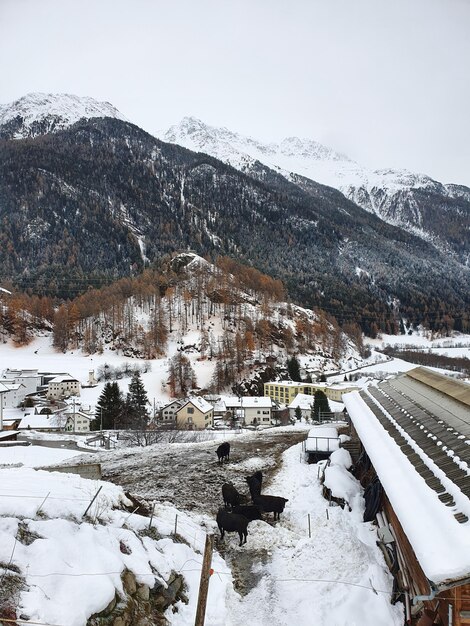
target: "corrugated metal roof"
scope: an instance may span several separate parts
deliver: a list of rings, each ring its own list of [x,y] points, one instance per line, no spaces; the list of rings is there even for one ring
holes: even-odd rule
[[[406,375],[423,383],[430,387],[443,393],[457,401],[462,403],[470,407],[470,385],[433,371],[423,367],[419,367],[407,372]]]

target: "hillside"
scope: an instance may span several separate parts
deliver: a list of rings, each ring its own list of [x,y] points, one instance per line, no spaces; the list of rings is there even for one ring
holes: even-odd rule
[[[319,306],[334,314],[340,323],[357,320],[366,333],[398,331],[400,317],[441,329],[450,318],[457,329],[466,323],[462,313],[468,309],[469,270],[418,237],[386,223],[358,207],[335,190],[307,181],[308,191],[265,166],[256,176],[248,176],[212,158],[157,140],[131,124],[118,119],[98,118],[78,122],[68,129],[36,138],[0,141],[0,280],[13,280],[21,288],[69,298],[91,286],[129,275],[176,249],[190,248],[202,255],[230,255],[284,281],[292,298],[308,307]]]
[[[129,376],[131,366],[124,360],[132,359],[155,380],[160,380],[160,387],[152,383],[151,394],[168,396],[185,395],[192,388],[214,391],[231,390],[242,382],[257,378],[245,388],[261,394],[263,377],[269,379],[285,371],[287,359],[296,354],[309,371],[335,371],[342,367],[351,369],[362,363],[363,347],[359,326],[346,325],[351,336],[346,335],[331,318],[320,311],[316,313],[286,302],[282,284],[257,271],[221,257],[216,267],[193,253],[183,253],[167,260],[159,272],[150,269],[134,279],[125,279],[99,290],[92,290],[51,312],[47,307],[47,299],[20,300],[18,296],[5,297],[1,307],[0,330],[5,342],[11,338],[21,347],[39,336],[47,337],[57,352],[90,355],[100,381]],[[44,343],[32,345],[44,355]],[[5,363],[12,355],[4,349]],[[47,313],[47,319],[41,319],[41,310]],[[72,358],[69,366],[75,367]]]

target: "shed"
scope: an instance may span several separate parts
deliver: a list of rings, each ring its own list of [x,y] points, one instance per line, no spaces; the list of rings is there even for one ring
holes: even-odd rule
[[[360,463],[355,471],[366,488],[373,478],[383,491],[373,511],[366,505],[366,510],[379,526],[382,546],[385,554],[391,553],[396,555],[393,573],[404,599],[408,618],[415,617],[426,611],[445,626],[470,625],[470,386],[422,366],[378,384],[344,396],[344,401],[354,428],[367,455],[363,472]],[[419,624],[432,624],[428,619],[423,617]]]
[[[334,426],[316,426],[310,429],[305,443],[305,450],[307,457],[308,463],[316,463],[322,460],[328,459],[333,451],[339,449],[339,443],[340,443],[337,430]]]

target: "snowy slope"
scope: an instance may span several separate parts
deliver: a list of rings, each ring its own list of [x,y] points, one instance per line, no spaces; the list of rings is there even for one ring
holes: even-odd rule
[[[470,191],[467,187],[455,185],[445,185],[432,179],[427,175],[401,170],[388,169],[372,170],[313,140],[290,137],[279,142],[266,144],[223,128],[212,127],[192,117],[186,117],[177,125],[171,127],[161,136],[163,140],[181,145],[195,151],[207,153],[243,171],[249,172],[258,161],[296,182],[296,174],[340,190],[344,195],[363,208],[392,224],[411,228],[415,233],[427,239],[435,239],[435,231],[427,224],[420,198],[416,199],[416,193],[425,193],[445,204],[446,200],[458,199],[467,203],[470,198]]]
[[[107,102],[101,102],[88,97],[80,97],[68,94],[56,94],[30,93],[11,103],[0,106],[0,136],[17,139],[55,132],[68,127],[84,118],[88,119],[98,117],[109,117],[127,121],[125,117],[113,106]]]
[[[170,127],[161,138],[166,141],[184,146],[192,150],[206,152],[240,169],[246,164],[257,160],[273,169],[282,170],[286,173],[296,173],[323,184],[337,188],[344,192],[351,188],[365,187],[369,191],[377,187],[393,192],[405,189],[441,185],[427,176],[402,170],[370,170],[347,157],[313,140],[294,137],[285,138],[279,143],[266,144],[223,128],[212,127],[193,117],[186,117],[177,125]]]

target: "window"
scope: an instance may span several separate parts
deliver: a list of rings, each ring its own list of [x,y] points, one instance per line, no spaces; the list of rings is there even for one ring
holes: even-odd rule
[[[262,413],[261,412],[260,410],[257,410],[257,413],[258,415]]]
[[[194,414],[194,408],[192,407],[188,407],[187,409],[187,413],[190,414]]]

